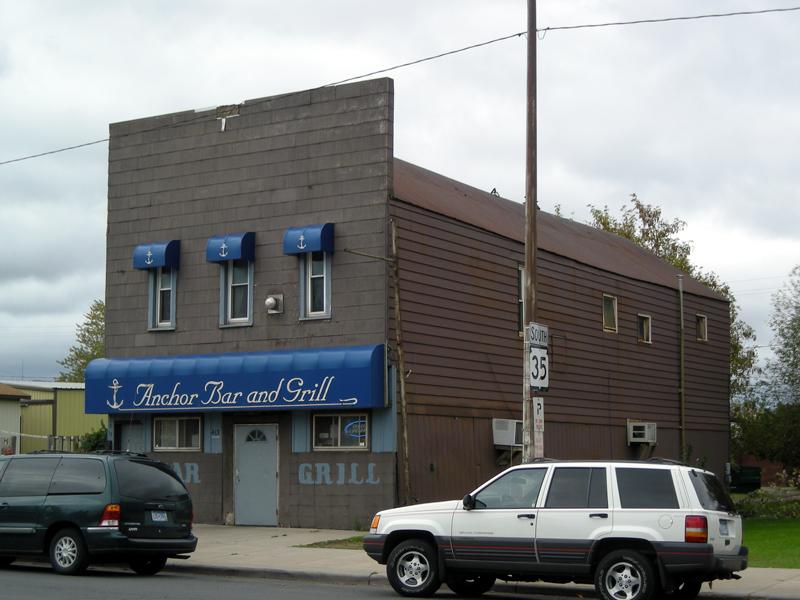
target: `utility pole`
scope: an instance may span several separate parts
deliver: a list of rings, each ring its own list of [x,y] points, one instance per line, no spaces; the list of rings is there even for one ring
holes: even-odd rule
[[[536,49],[536,0],[528,0],[527,53],[527,79],[526,142],[525,237],[525,257],[523,305],[524,350],[523,369],[523,462],[530,462],[534,458],[535,436],[541,432],[534,431],[529,359],[530,344],[528,324],[536,321],[536,263],[537,231],[536,218],[537,196],[537,145],[536,114]]]

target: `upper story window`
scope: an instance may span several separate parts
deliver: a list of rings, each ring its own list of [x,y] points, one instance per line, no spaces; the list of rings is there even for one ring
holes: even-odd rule
[[[244,232],[212,237],[208,240],[206,250],[206,260],[220,264],[220,300],[219,321],[220,327],[248,326],[253,324],[253,293],[255,241],[253,232]]]
[[[134,250],[133,263],[134,268],[148,271],[148,329],[152,331],[165,330],[174,330],[176,325],[176,291],[180,244],[178,239],[166,242],[156,242],[139,246]]]
[[[637,338],[640,343],[652,343],[651,332],[651,318],[649,315],[639,314],[637,317]]]
[[[616,333],[618,331],[617,320],[617,297],[606,294],[603,294],[603,303],[602,307],[603,315],[603,331],[610,332]]]
[[[708,341],[707,317],[705,315],[697,314],[696,317],[696,337],[698,341]]]
[[[323,319],[331,317],[332,257],[334,246],[333,223],[314,225],[291,228],[286,231],[283,244],[284,254],[297,255],[299,268],[299,311],[300,319]]]

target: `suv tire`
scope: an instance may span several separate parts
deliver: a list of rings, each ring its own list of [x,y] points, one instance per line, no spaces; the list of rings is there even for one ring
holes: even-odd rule
[[[456,595],[466,597],[478,597],[489,591],[497,580],[495,576],[483,574],[473,575],[466,575],[461,573],[457,573],[450,572],[447,577],[446,582],[448,586]]]
[[[161,571],[165,566],[167,561],[167,557],[153,557],[149,558],[141,558],[131,559],[129,565],[132,570],[139,575],[148,576],[154,575]]]
[[[409,539],[400,543],[391,551],[387,563],[387,577],[391,585],[396,592],[404,596],[415,597],[428,597],[433,595],[441,585],[439,574],[437,553],[428,542],[418,539]]]
[[[656,586],[654,570],[651,562],[639,552],[632,550],[617,550],[609,553],[601,559],[595,572],[594,582],[597,593],[604,600],[650,600],[655,596]]]
[[[49,554],[52,567],[57,573],[71,575],[82,573],[88,567],[88,555],[83,538],[79,531],[73,528],[68,528],[58,531],[51,541]]]

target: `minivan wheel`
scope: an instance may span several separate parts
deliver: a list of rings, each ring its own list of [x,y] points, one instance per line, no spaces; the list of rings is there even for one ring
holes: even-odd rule
[[[430,544],[420,539],[410,539],[400,543],[391,551],[387,563],[387,577],[394,590],[401,595],[412,597],[426,597],[431,596],[437,591],[441,584],[438,571],[438,564],[436,552]]]
[[[130,568],[137,574],[146,576],[155,575],[163,569],[167,561],[167,557],[152,557],[150,558],[140,558],[132,559],[129,563]]]
[[[467,575],[453,572],[448,574],[446,581],[447,585],[456,595],[466,597],[478,597],[489,591],[493,586],[496,580],[494,576],[482,574],[476,575]]]
[[[595,573],[595,587],[598,594],[603,600],[649,600],[653,598],[656,586],[654,572],[651,562],[640,553],[632,550],[619,550],[611,552],[601,559]]]
[[[50,561],[53,568],[57,573],[70,575],[78,574],[84,571],[88,565],[88,554],[82,537],[79,531],[73,528],[60,530],[53,538],[50,545]]]

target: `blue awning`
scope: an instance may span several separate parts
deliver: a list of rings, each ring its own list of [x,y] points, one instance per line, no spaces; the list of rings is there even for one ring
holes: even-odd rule
[[[92,414],[147,412],[170,412],[304,409],[308,410],[377,408],[385,406],[384,381],[385,370],[384,345],[378,345],[262,352],[120,359],[98,359],[91,361],[85,372],[85,413]]]
[[[334,223],[327,223],[318,225],[309,225],[291,228],[287,230],[284,236],[283,249],[284,254],[299,254],[311,252],[333,252],[334,248]]]
[[[252,232],[242,232],[212,237],[208,239],[206,250],[206,260],[209,262],[225,262],[231,260],[246,260],[251,261],[254,259],[255,241],[255,234]]]
[[[151,269],[167,267],[174,268],[179,268],[180,240],[171,240],[163,242],[155,242],[148,244],[143,244],[136,247],[133,254],[133,267],[137,269]]]

